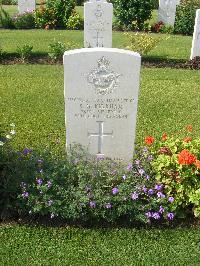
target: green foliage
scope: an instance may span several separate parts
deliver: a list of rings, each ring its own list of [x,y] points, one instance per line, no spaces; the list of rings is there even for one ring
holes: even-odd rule
[[[27,12],[22,14],[16,15],[16,16],[12,18],[13,22],[15,28],[20,29],[31,29],[35,28],[35,20],[34,13],[30,12]]]
[[[16,5],[17,4],[17,0],[0,0],[0,4],[5,5]]]
[[[0,24],[1,24],[3,28],[7,29],[14,28],[14,25],[12,19],[7,11],[5,10],[1,7],[0,8]]]
[[[74,44],[70,42],[64,43],[57,41],[59,42],[54,42],[50,44],[49,45],[49,52],[48,54],[51,59],[56,60],[61,59],[65,51],[73,49],[75,46]]]
[[[165,134],[159,142],[159,140],[152,144],[151,148],[151,152],[155,159],[152,162],[152,166],[155,173],[156,179],[158,182],[163,184],[165,188],[164,191],[169,198],[170,196],[174,199],[171,205],[171,211],[176,212],[178,216],[182,217],[187,215],[187,212],[200,218],[200,178],[199,180],[200,172],[200,139],[193,139],[189,136],[190,132],[189,131],[185,138],[181,139],[175,136],[169,137]]]
[[[80,16],[75,10],[69,18],[66,25],[67,27],[67,29],[72,30],[82,30],[84,26],[84,22],[81,16]]]
[[[187,35],[192,35],[194,30],[195,19],[196,15],[196,10],[199,9],[200,9],[200,1],[198,0],[182,0],[180,5],[177,8],[175,22],[174,28],[174,32],[177,33]]]
[[[120,24],[122,28],[129,29],[129,30],[134,29],[142,29],[145,21],[151,18],[151,13],[153,9],[153,1],[151,0],[128,0],[130,1],[124,0],[116,0],[114,3],[115,11],[114,11],[118,24]]]
[[[35,14],[35,19],[36,27],[41,28],[49,27],[50,28],[55,28],[57,24],[57,21],[55,11],[53,8],[45,8],[42,4],[39,9],[36,9]]]
[[[128,39],[129,44],[126,48],[133,51],[140,53],[141,55],[145,55],[155,48],[157,44],[161,41],[161,37],[160,39],[156,38],[151,35],[147,33],[141,33],[135,32],[137,33],[125,33],[125,35]]]
[[[29,59],[32,53],[33,47],[33,46],[26,44],[24,44],[24,45],[20,47],[18,45],[17,50],[17,52],[19,55],[22,61],[23,62],[24,62],[28,59]]]
[[[46,9],[50,9],[54,12],[56,20],[56,27],[66,27],[67,22],[73,11],[75,7],[75,1],[73,0],[47,0],[46,3]]]

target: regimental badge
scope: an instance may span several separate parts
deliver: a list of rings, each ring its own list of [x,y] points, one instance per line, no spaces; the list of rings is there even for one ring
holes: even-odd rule
[[[110,62],[104,56],[98,60],[98,67],[91,71],[91,73],[89,73],[87,77],[88,83],[92,84],[95,89],[95,93],[99,95],[107,95],[113,93],[118,86],[119,84],[119,78],[121,75],[116,73],[110,69]]]

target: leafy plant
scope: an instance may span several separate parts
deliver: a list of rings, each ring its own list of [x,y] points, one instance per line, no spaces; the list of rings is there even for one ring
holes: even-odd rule
[[[66,27],[67,22],[73,11],[75,7],[75,1],[73,0],[47,0],[46,3],[46,7],[45,7],[48,11],[48,9],[53,10],[53,12],[55,15],[56,23],[56,27]]]
[[[134,33],[125,33],[125,35],[128,39],[129,44],[126,48],[133,51],[137,52],[143,55],[146,54],[156,47],[156,46],[161,40],[160,38],[156,38],[151,35],[147,33],[141,33],[138,32]]]
[[[196,10],[199,9],[200,9],[200,1],[198,0],[182,0],[180,4],[180,5],[177,6],[176,16],[175,20],[174,31],[176,33],[188,35],[192,35],[193,33],[195,21],[196,14]]]
[[[71,42],[63,43],[59,41],[56,42],[52,42],[54,43],[49,44],[49,52],[48,54],[51,59],[56,60],[61,59],[65,51],[72,49],[76,46],[72,43]]]
[[[3,28],[8,28],[6,29],[14,28],[14,25],[11,17],[8,12],[1,7],[0,8],[0,22]]]
[[[125,28],[130,30],[133,29],[142,29],[145,21],[151,18],[151,13],[153,9],[154,5],[153,0],[128,0],[130,1],[124,0],[115,0],[114,3],[115,10],[114,13],[119,25],[120,24],[122,28]]]
[[[74,10],[72,14],[69,18],[66,25],[67,27],[67,29],[72,30],[79,30],[83,29],[84,25],[84,22],[80,15],[75,11]]]
[[[22,14],[19,14],[15,16],[12,18],[13,22],[15,28],[20,29],[30,29],[35,28],[35,20],[34,13],[32,12],[26,12]]]
[[[40,8],[36,9],[35,14],[35,19],[36,27],[41,28],[49,27],[50,28],[55,28],[57,24],[56,16],[55,11],[53,8],[45,8],[44,5],[41,5]]]
[[[166,135],[166,133],[162,136],[161,140],[154,141],[154,137],[150,137],[147,139],[150,151],[154,159],[153,159],[151,164],[153,168],[157,182],[161,183],[164,187],[164,191],[168,199],[172,203],[170,209],[174,212],[181,217],[186,216],[189,212],[189,214],[193,214],[197,217],[200,217],[200,170],[200,139],[192,139],[191,135],[192,127],[188,125],[187,129],[188,133],[183,139],[175,136],[170,137]]]
[[[33,47],[33,46],[26,44],[20,47],[18,45],[17,52],[19,55],[23,63],[28,59],[29,59],[32,53]]]

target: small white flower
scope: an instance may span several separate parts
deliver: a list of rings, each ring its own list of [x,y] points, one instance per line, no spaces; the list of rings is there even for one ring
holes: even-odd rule
[[[15,130],[11,130],[10,133],[11,135],[15,135],[16,133],[16,131]]]
[[[11,127],[15,127],[15,124],[13,123],[10,124]]]
[[[7,140],[8,139],[12,139],[12,136],[10,135],[6,135]]]
[[[0,141],[0,146],[3,146],[4,144],[4,142]]]

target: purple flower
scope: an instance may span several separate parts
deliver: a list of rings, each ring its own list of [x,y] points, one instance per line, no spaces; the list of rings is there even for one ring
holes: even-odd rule
[[[25,156],[31,153],[33,151],[30,149],[26,148],[22,151],[23,155],[25,155]]]
[[[47,182],[47,187],[50,188],[51,188],[52,184],[52,182],[50,181]]]
[[[164,213],[164,208],[161,206],[160,206],[159,211],[159,213],[162,213],[160,214]]]
[[[174,218],[174,214],[173,213],[169,213],[168,212],[167,217],[169,220],[173,220]]]
[[[148,191],[148,195],[153,195],[154,194],[154,190],[153,189],[149,189]]]
[[[151,155],[150,154],[147,158],[148,161],[152,161],[153,160],[153,156]]]
[[[105,203],[105,208],[108,209],[112,208],[112,207],[111,203],[107,203],[106,205]]]
[[[86,185],[85,190],[86,192],[90,192],[91,190],[91,186],[90,185]]]
[[[146,179],[149,180],[150,178],[150,176],[148,175],[146,175]]]
[[[144,185],[142,189],[142,190],[145,194],[147,191],[147,189],[145,185]]]
[[[40,186],[42,185],[43,181],[42,179],[36,179],[37,184]]]
[[[123,180],[126,180],[126,175],[123,175],[122,179],[123,177]]]
[[[25,192],[22,193],[22,197],[24,198],[28,198],[29,194],[29,193],[25,191]]]
[[[140,165],[140,160],[135,160],[135,164],[138,165]]]
[[[145,213],[145,214],[147,218],[151,218],[152,217],[152,213],[149,211]]]
[[[127,170],[129,171],[133,170],[131,169],[133,168],[131,163],[130,162],[127,166]]]
[[[148,152],[148,148],[146,147],[144,147],[142,151],[144,152],[142,153],[147,153]]]
[[[139,196],[137,192],[135,192],[131,194],[132,201],[133,200],[139,199],[138,198]]]
[[[50,206],[53,204],[53,200],[48,200],[47,205]]]
[[[112,194],[115,195],[119,192],[119,189],[116,187],[115,186],[112,190]]]
[[[39,174],[40,173],[43,173],[43,169],[38,169]]]
[[[163,185],[161,184],[156,184],[155,186],[155,190],[161,190],[163,187]]]
[[[90,201],[89,206],[90,204],[90,208],[95,208],[96,206],[96,202],[92,201]]]
[[[55,214],[51,213],[50,219],[51,217],[51,219],[55,217]]]
[[[158,198],[165,198],[165,196],[162,192],[158,192],[157,195]]]
[[[158,212],[154,212],[152,215],[153,218],[157,220],[161,218],[159,213]]]
[[[43,160],[42,159],[38,159],[37,163],[38,161],[38,164],[42,164],[43,162]]]
[[[144,169],[139,169],[138,171],[141,176],[144,174],[145,174],[145,173]]]
[[[174,199],[171,195],[168,199],[168,200],[170,203],[174,202]]]

